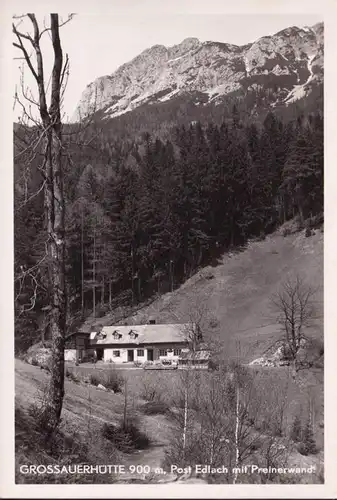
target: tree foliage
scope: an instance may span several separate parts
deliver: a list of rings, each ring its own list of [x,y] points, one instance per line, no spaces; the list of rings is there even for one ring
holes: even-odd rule
[[[244,245],[248,239],[266,234],[296,215],[305,218],[323,212],[323,120],[319,114],[287,123],[275,114],[269,113],[262,124],[247,123],[240,107],[236,107],[219,125],[216,121],[203,125],[198,121],[173,128],[168,139],[164,140],[145,132],[141,138],[113,138],[110,129],[105,125],[98,130],[88,128],[80,142],[74,144],[70,128],[64,136],[66,155],[69,161],[65,162],[66,233],[67,243],[67,279],[70,315],[80,310],[84,312],[115,306],[118,296],[130,304],[140,302],[155,293],[169,291],[189,277],[200,267],[210,262],[230,247]],[[25,250],[25,233],[29,230],[32,247],[38,247],[41,230],[43,208],[37,199],[25,206],[31,223],[22,231],[24,214],[16,214],[17,266],[38,260]],[[17,166],[16,201],[19,205],[24,195],[19,161]],[[37,173],[30,175],[36,185]]]

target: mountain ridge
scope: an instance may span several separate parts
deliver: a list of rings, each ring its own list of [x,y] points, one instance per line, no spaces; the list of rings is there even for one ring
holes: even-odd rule
[[[212,102],[220,103],[224,97],[236,93],[257,92],[262,89],[272,89],[273,99],[271,106],[286,105],[309,94],[314,86],[321,85],[323,81],[323,23],[317,23],[311,27],[299,28],[295,26],[286,28],[273,35],[263,36],[254,42],[240,46],[228,43],[213,41],[201,42],[198,38],[190,37],[184,39],[181,43],[168,47],[157,44],[144,50],[130,61],[123,64],[111,74],[100,77],[86,87],[71,121],[78,121],[98,111],[102,113],[103,118],[113,118],[131,111],[144,104],[162,103],[187,93],[194,94],[195,105],[200,105]]]

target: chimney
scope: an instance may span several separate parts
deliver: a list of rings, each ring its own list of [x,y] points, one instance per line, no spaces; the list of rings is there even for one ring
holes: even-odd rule
[[[151,317],[149,319],[149,324],[156,324],[156,322],[155,318]]]

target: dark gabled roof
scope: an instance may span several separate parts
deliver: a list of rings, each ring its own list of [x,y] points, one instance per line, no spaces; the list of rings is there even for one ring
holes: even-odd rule
[[[130,326],[121,325],[109,326],[103,327],[99,333],[93,331],[90,335],[91,342],[96,344],[137,344],[172,343],[186,343],[187,341],[186,335],[187,329],[185,324],[149,324],[145,325],[128,325]],[[117,339],[115,334],[118,333],[119,337]]]

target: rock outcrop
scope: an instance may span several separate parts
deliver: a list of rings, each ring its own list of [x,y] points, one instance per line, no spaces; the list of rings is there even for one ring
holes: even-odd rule
[[[321,84],[323,80],[323,24],[319,23],[311,27],[290,27],[270,36],[262,37],[253,43],[242,46],[210,41],[202,42],[195,38],[187,38],[177,45],[170,47],[155,45],[120,67],[110,75],[101,77],[88,85],[84,91],[72,119],[78,121],[97,111],[102,113],[103,118],[115,117],[131,111],[140,105],[164,102],[187,93],[197,106],[212,102],[219,103],[227,95],[245,95],[248,91],[256,92],[262,89],[273,94],[272,106],[286,105],[302,98],[310,93],[314,87]]]

